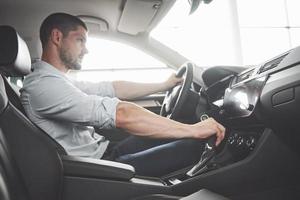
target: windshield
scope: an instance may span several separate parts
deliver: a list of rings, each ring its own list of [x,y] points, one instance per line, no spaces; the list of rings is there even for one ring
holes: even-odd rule
[[[300,44],[300,23],[299,21],[300,15],[297,9],[300,5],[299,0],[240,0],[236,1],[228,0],[214,0],[209,4],[201,4],[196,12],[188,16],[189,8],[188,1],[180,1],[176,2],[174,6],[160,24],[152,31],[151,36],[183,55],[200,66],[227,65],[246,65],[259,63],[271,58]]]

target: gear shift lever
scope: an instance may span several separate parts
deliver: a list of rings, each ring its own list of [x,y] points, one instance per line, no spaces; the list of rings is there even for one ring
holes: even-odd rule
[[[207,163],[214,157],[216,151],[216,147],[215,145],[216,141],[216,137],[217,136],[213,135],[208,140],[205,146],[205,149],[201,156],[200,161],[190,170],[189,170],[186,174],[191,177],[196,175],[208,169]]]

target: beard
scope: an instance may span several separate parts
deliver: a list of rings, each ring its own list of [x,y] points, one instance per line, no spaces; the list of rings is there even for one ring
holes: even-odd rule
[[[60,49],[59,55],[61,60],[66,67],[71,70],[80,70],[82,66],[81,65],[81,60],[82,60],[79,55],[77,58],[74,58],[74,56],[72,56],[70,52],[66,49],[62,48],[63,49]]]

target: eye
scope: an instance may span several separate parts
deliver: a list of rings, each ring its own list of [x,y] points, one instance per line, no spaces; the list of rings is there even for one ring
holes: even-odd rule
[[[77,39],[80,43],[85,44],[86,43],[86,39],[84,38],[79,38]]]

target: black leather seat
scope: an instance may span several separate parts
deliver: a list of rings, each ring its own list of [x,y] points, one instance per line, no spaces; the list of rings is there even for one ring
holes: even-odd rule
[[[22,40],[14,29],[8,26],[0,26],[0,74],[1,72],[0,83],[1,104],[0,113],[0,127],[2,131],[4,144],[0,148],[1,153],[8,151],[10,158],[13,158],[14,166],[4,165],[1,164],[0,173],[6,179],[4,176],[18,176],[20,180],[15,181],[7,186],[13,185],[15,191],[14,184],[24,182],[23,189],[24,192],[13,191],[8,194],[13,194],[17,192],[17,197],[12,199],[27,199],[18,197],[19,194],[27,193],[30,200],[61,200],[63,185],[63,168],[60,154],[66,154],[63,148],[62,148],[46,134],[29,121],[22,111],[18,110],[22,108],[17,95],[15,94],[7,81],[6,76],[21,76],[30,72],[31,66],[31,61],[29,52],[26,43]],[[2,173],[1,169],[3,166],[8,170],[14,170],[11,174]],[[5,187],[2,191],[6,191],[6,186]],[[5,155],[1,156],[2,160]],[[0,189],[1,187],[1,179],[0,181]]]
[[[3,133],[2,128],[0,128],[0,200],[29,200],[29,195],[21,175],[19,168],[18,168],[14,159],[11,154],[10,148],[7,144],[6,138]],[[5,95],[2,95],[5,91],[4,83],[0,77],[0,93],[1,91],[0,100],[0,113],[2,113],[8,104],[8,100]]]

